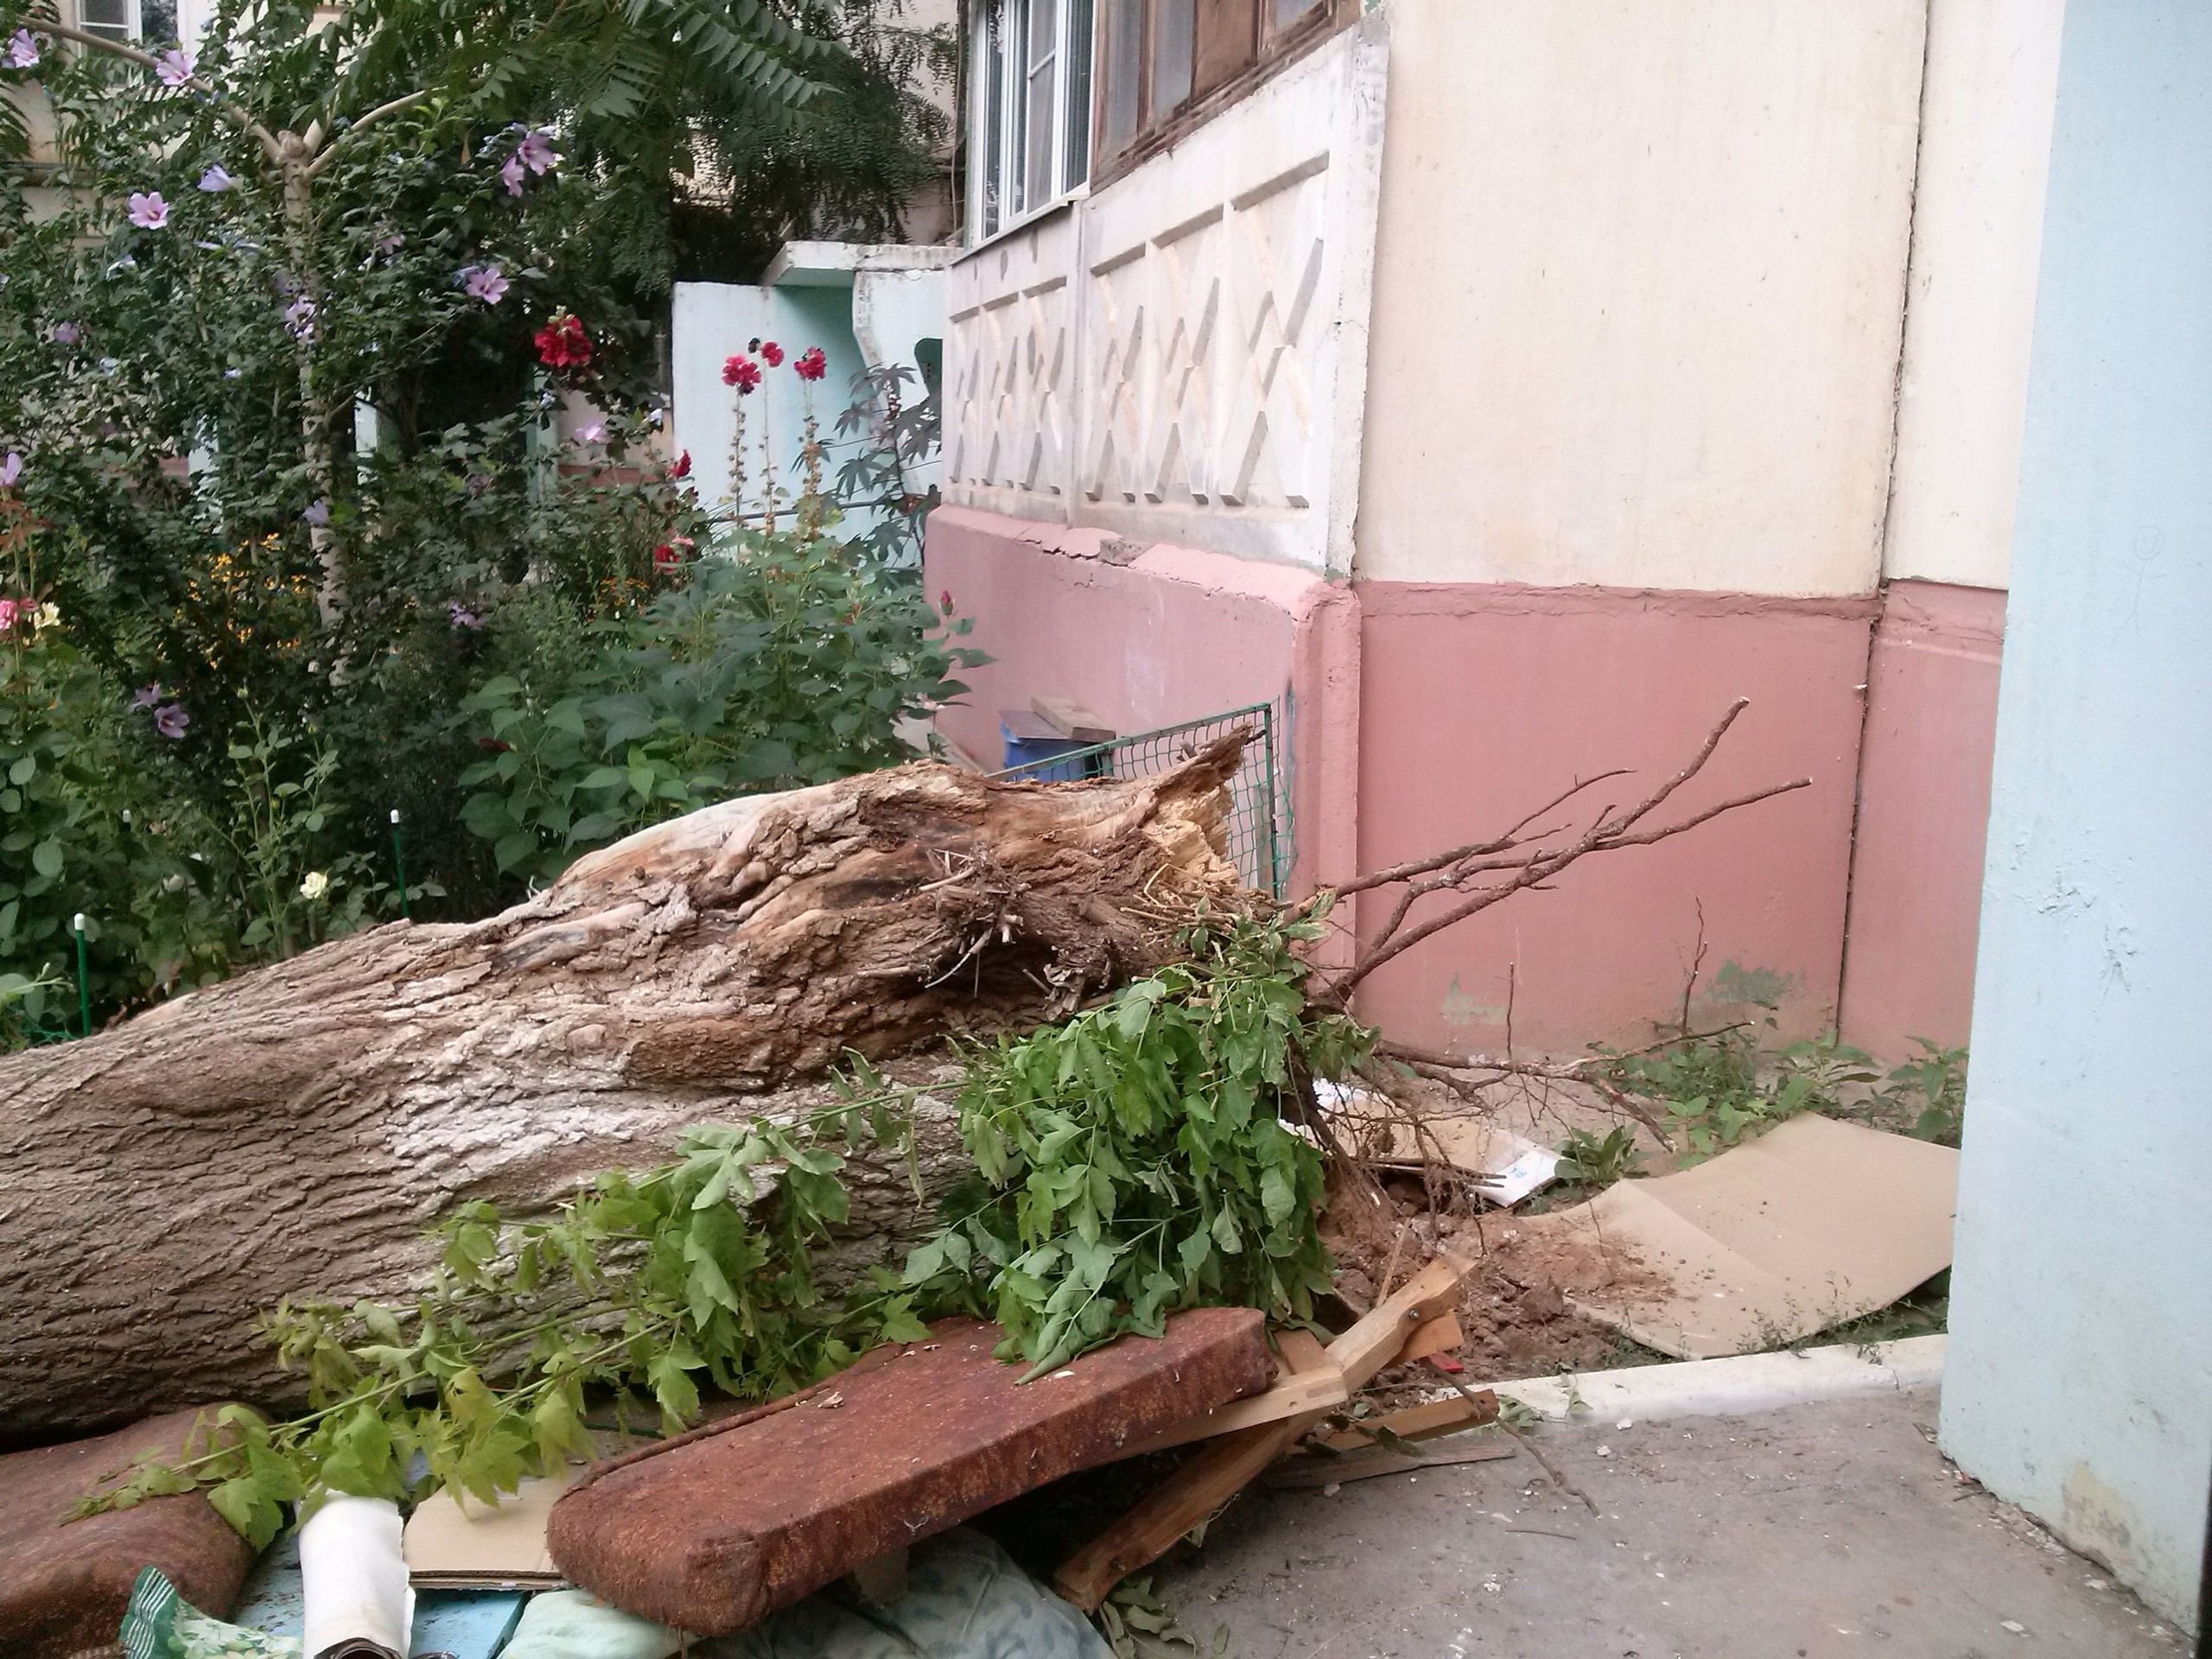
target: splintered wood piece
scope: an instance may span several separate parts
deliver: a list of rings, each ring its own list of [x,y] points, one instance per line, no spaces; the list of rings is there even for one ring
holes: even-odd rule
[[[1399,1357],[1414,1332],[1456,1307],[1462,1282],[1473,1271],[1471,1263],[1445,1252],[1416,1274],[1405,1285],[1327,1345],[1326,1353],[1353,1389],[1366,1383],[1380,1368]]]
[[[1207,1441],[1165,1482],[1100,1535],[1065,1560],[1054,1574],[1053,1587],[1065,1599],[1093,1612],[1122,1578],[1156,1560],[1180,1537],[1214,1514],[1329,1414],[1320,1411],[1239,1431]]]
[[[1416,1326],[1391,1363],[1410,1363],[1438,1354],[1452,1352],[1462,1344],[1464,1335],[1454,1313],[1447,1313]]]
[[[1225,1434],[1206,1443],[1139,1503],[1061,1564],[1054,1576],[1054,1587],[1065,1599],[1086,1611],[1095,1611],[1121,1579],[1156,1560],[1180,1536],[1207,1519],[1330,1414],[1319,1410]],[[1361,1386],[1404,1347],[1410,1333],[1452,1307],[1473,1264],[1444,1253],[1363,1319],[1320,1350],[1325,1361],[1340,1374],[1348,1389]],[[1287,1360],[1291,1357],[1289,1335],[1283,1341]]]
[[[1498,1414],[1497,1396],[1486,1389],[1470,1396],[1456,1394],[1444,1399],[1394,1411],[1375,1418],[1360,1420],[1369,1430],[1380,1428],[1408,1441],[1419,1441],[1496,1421]],[[1319,1437],[1322,1444],[1338,1451],[1353,1451],[1375,1444],[1375,1436],[1353,1427]]]

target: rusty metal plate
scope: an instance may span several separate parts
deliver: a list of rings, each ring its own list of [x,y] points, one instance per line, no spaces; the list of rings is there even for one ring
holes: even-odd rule
[[[555,1562],[570,1580],[613,1605],[696,1635],[722,1635],[744,1628],[887,1550],[921,1540],[1023,1492],[1117,1455],[1122,1448],[1186,1417],[1268,1387],[1273,1370],[1260,1313],[1248,1308],[1207,1308],[1175,1315],[1160,1339],[1127,1337],[1028,1385],[1015,1385],[1025,1368],[992,1359],[999,1327],[968,1319],[933,1325],[931,1341],[878,1349],[826,1383],[772,1405],[598,1465],[552,1509],[547,1539]]]
[[[198,1414],[188,1409],[155,1418],[110,1435],[0,1457],[0,1652],[16,1659],[58,1659],[112,1649],[133,1582],[142,1566],[157,1566],[195,1607],[220,1618],[230,1612],[254,1553],[199,1492],[157,1497],[129,1509],[63,1524],[74,1501],[146,1450],[171,1459],[181,1455]]]

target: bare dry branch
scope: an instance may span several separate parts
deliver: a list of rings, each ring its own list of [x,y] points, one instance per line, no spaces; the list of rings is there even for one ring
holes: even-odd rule
[[[1785,792],[1811,786],[1808,777],[1729,799],[1675,823],[1641,831],[1635,828],[1701,771],[1749,701],[1738,697],[1716,722],[1694,758],[1675,776],[1618,816],[1608,806],[1587,831],[1566,845],[1536,846],[1520,852],[1519,831],[1598,779],[1578,784],[1524,818],[1505,835],[1431,859],[1416,861],[1345,883],[1340,893],[1362,891],[1402,882],[1408,885],[1385,924],[1349,967],[1332,976],[1319,994],[1320,1000],[1342,1007],[1357,984],[1381,966],[1427,938],[1521,892],[1536,888],[1588,854],[1649,844],[1687,832],[1714,817]],[[1406,926],[1412,906],[1420,898],[1443,890],[1465,891],[1465,883],[1478,874],[1510,871],[1510,879],[1475,890],[1471,896],[1415,926]]]

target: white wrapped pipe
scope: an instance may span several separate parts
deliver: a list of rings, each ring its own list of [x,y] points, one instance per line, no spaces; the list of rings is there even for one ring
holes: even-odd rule
[[[397,1506],[390,1500],[334,1494],[323,1502],[301,1529],[299,1538],[303,1604],[302,1651],[307,1659],[408,1659],[415,1599],[402,1552],[402,1522]]]

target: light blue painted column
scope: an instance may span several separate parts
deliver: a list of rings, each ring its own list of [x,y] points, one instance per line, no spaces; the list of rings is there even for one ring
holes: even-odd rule
[[[2159,1611],[2193,1628],[2212,1461],[2212,6],[2201,0],[2070,0],[2065,25],[1999,714],[1941,1438],[1964,1468],[2107,1564]]]

